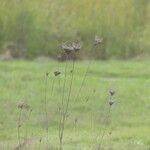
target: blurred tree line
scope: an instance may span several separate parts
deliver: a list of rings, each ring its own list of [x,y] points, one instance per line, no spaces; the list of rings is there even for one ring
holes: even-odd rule
[[[21,57],[32,58],[40,55],[44,55],[52,57],[56,56],[62,42],[69,40],[80,40],[84,46],[80,54],[79,58],[84,58],[93,57],[97,59],[105,59],[114,57],[117,58],[128,58],[145,54],[150,54],[150,1],[148,0],[85,0],[16,0],[0,0],[0,53],[2,53],[8,49],[9,49],[14,57]],[[102,45],[94,50],[93,46],[95,34],[105,39]]]

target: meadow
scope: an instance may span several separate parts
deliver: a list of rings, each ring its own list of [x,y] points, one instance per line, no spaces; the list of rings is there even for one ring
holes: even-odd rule
[[[110,60],[108,61],[92,61],[91,66],[89,70],[85,81],[77,99],[78,92],[83,80],[89,61],[76,61],[75,65],[73,83],[66,125],[64,135],[64,150],[95,150],[100,140],[103,130],[107,127],[106,133],[103,140],[102,146],[102,150],[150,150],[150,89],[150,60],[140,60],[120,61]],[[18,141],[17,129],[19,113],[18,102],[23,101],[29,105],[32,112],[28,110],[22,110],[20,122],[21,126],[20,131],[21,144],[26,139],[27,139],[22,149],[35,150],[42,150],[46,149],[47,143],[46,129],[45,106],[44,98],[45,96],[45,76],[48,71],[49,73],[47,84],[47,108],[49,132],[48,143],[49,150],[57,150],[59,143],[58,136],[59,114],[59,106],[61,102],[62,89],[64,78],[65,62],[59,62],[52,60],[45,62],[18,60],[12,60],[14,61],[0,62],[0,143],[0,150],[8,150],[17,149]],[[108,112],[109,88],[115,90],[114,102],[115,102],[111,109],[110,119],[104,122]],[[67,65],[67,79],[65,91],[65,99],[68,95],[68,90],[70,85],[72,62],[68,60]],[[57,77],[53,74],[58,68],[62,73]]]

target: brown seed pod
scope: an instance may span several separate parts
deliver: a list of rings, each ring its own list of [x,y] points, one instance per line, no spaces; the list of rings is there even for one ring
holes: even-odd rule
[[[109,100],[109,104],[111,107],[114,103],[115,102],[111,100],[110,102]]]
[[[110,88],[109,92],[111,96],[115,95],[115,91],[111,89]]]
[[[57,76],[61,74],[61,72],[59,71],[54,71],[54,75]]]

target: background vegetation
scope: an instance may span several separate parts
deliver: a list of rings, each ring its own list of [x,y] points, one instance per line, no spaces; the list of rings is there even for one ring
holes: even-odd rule
[[[150,130],[150,102],[149,90],[150,80],[149,76],[150,72],[150,61],[121,61],[93,62],[85,83],[81,91],[79,98],[75,101],[76,96],[86,70],[88,62],[84,61],[85,62],[76,62],[75,67],[73,85],[73,89],[71,93],[71,98],[69,110],[69,115],[67,119],[64,137],[64,150],[96,150],[96,147],[100,140],[96,140],[98,135],[104,130],[105,126],[109,124],[103,143],[102,150],[150,150],[150,140],[149,136]],[[20,130],[21,134],[21,144],[27,137],[27,142],[22,149],[31,150],[45,150],[46,140],[46,125],[44,97],[44,87],[45,72],[50,71],[50,76],[48,82],[47,103],[49,134],[49,143],[48,145],[50,150],[55,150],[59,143],[58,136],[59,112],[58,107],[59,107],[64,77],[64,71],[65,67],[64,63],[59,63],[60,70],[62,73],[58,79],[53,76],[53,70],[57,69],[58,63],[54,61],[50,61],[49,63],[43,63],[24,61],[14,61],[10,62],[0,62],[0,89],[1,93],[0,102],[0,150],[13,150],[18,144],[17,131],[18,115],[19,117],[18,101],[25,101],[33,110],[28,120],[29,112],[24,109],[21,116],[21,126]],[[113,88],[117,92],[114,98],[115,102],[112,108],[111,115],[111,120],[107,122],[104,121],[108,111],[108,105],[109,93],[107,92],[109,88]],[[73,65],[68,62],[67,73],[67,80],[65,98],[68,96],[68,90],[71,76],[70,71]],[[51,94],[52,84],[55,78],[55,84],[52,96]],[[77,124],[75,124],[75,119],[77,119]],[[60,80],[60,87],[59,84],[59,78]]]
[[[0,50],[1,54],[7,48],[11,49],[14,56],[22,56],[30,58],[34,57],[38,55],[48,55],[52,57],[56,56],[57,51],[60,47],[60,43],[66,40],[75,40],[73,39],[81,40],[84,44],[84,49],[80,55],[80,58],[93,57],[100,59],[104,59],[112,57],[123,58],[128,58],[139,55],[146,55],[150,53],[150,28],[149,30],[150,22],[150,1],[148,0],[79,0],[10,0],[0,0]],[[96,35],[100,35],[99,36],[104,38],[104,42],[102,46],[97,51],[95,54],[89,55],[89,53],[92,49],[91,43]]]

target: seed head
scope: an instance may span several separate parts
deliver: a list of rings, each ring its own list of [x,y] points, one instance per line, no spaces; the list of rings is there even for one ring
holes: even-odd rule
[[[103,42],[103,38],[99,38],[98,36],[95,36],[95,44],[94,45],[96,46],[102,43]]]
[[[59,71],[55,71],[54,74],[56,76],[60,75],[62,73]]]
[[[109,104],[111,107],[114,103],[114,101],[110,100],[109,103]]]
[[[110,88],[109,92],[112,97],[115,93],[115,91],[111,89]]]
[[[24,101],[20,101],[19,103],[18,101],[18,108],[21,109],[25,109],[31,111],[33,110],[31,109],[30,105],[26,104]]]
[[[62,44],[62,49],[66,52],[64,53],[68,54],[74,51],[74,47],[73,47],[71,42],[66,42]]]
[[[65,52],[66,54],[70,54],[70,53],[79,51],[80,50],[82,46],[81,46],[80,42],[66,42],[62,44],[62,48]]]
[[[82,47],[80,42],[73,42],[72,45],[74,49],[75,52],[79,51]]]
[[[23,108],[25,105],[23,101],[20,101],[18,104],[18,108],[20,109],[24,109]]]

